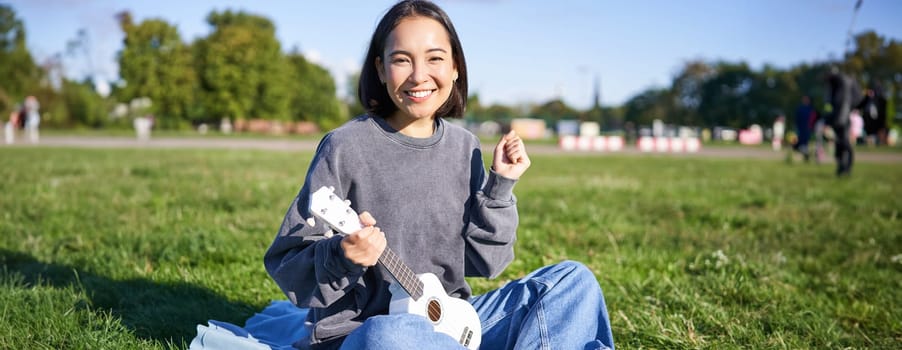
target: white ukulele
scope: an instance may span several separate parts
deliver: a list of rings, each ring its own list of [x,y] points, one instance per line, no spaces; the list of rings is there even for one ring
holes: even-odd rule
[[[433,324],[435,331],[449,335],[467,349],[478,349],[481,342],[481,325],[479,317],[472,305],[463,300],[448,296],[438,278],[433,273],[414,274],[387,245],[378,260],[398,283],[389,285],[392,298],[389,307],[390,314],[409,313],[425,317]],[[311,194],[309,208],[311,215],[343,234],[350,234],[362,229],[358,214],[350,207],[350,202],[343,200],[334,194],[334,188],[325,186]],[[310,218],[308,224],[315,224]]]

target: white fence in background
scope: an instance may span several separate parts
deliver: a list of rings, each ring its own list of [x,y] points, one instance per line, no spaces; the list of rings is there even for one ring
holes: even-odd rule
[[[564,150],[573,151],[609,151],[613,152],[620,151],[624,148],[624,139],[620,136],[579,136],[568,135],[560,137],[559,141],[559,147]]]
[[[582,136],[567,135],[559,137],[559,148],[566,151],[584,151],[607,152],[615,152],[622,151],[625,147],[625,142],[623,136]],[[639,138],[636,143],[636,148],[642,152],[673,153],[693,153],[698,152],[701,148],[701,143],[699,139],[694,137],[683,138],[677,137],[659,137],[645,136]]]
[[[658,137],[644,136],[646,137],[640,137],[637,142],[637,147],[641,152],[676,153],[694,153],[699,151],[701,147],[701,143],[698,138]]]

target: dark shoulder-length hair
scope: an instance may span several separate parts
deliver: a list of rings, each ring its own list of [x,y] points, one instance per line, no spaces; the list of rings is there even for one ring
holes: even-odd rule
[[[360,103],[368,112],[381,117],[387,117],[398,109],[388,94],[385,86],[380,82],[375,62],[377,57],[386,62],[382,56],[388,36],[404,18],[420,16],[433,19],[440,23],[447,31],[450,41],[453,61],[458,72],[458,78],[452,87],[452,91],[448,99],[435,113],[435,117],[452,118],[461,118],[465,113],[468,89],[466,64],[461,43],[450,19],[442,9],[430,1],[420,0],[402,0],[395,5],[382,17],[374,32],[366,56],[363,61],[358,87],[358,98]]]

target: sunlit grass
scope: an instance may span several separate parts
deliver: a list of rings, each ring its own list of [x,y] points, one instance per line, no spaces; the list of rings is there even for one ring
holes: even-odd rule
[[[582,261],[594,271],[605,291],[618,348],[896,348],[902,339],[902,232],[900,223],[902,164],[858,163],[851,179],[834,179],[831,166],[770,161],[634,156],[534,155],[532,168],[517,185],[521,221],[516,260],[497,280],[469,279],[478,294],[547,264],[566,259]],[[196,333],[195,325],[214,319],[240,324],[272,300],[285,298],[263,270],[261,259],[304,176],[311,154],[241,150],[213,150],[0,148],[0,337],[0,348],[185,348]]]

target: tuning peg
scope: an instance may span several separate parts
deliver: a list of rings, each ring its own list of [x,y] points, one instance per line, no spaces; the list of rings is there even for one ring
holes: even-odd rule
[[[330,238],[334,235],[334,231],[330,229],[327,229],[323,234],[325,238]]]
[[[314,218],[313,217],[309,217],[311,218],[306,219],[306,223],[310,226],[315,226],[316,223]]]
[[[351,204],[351,201],[346,199],[345,201],[344,199],[344,203],[348,206],[352,205]]]
[[[335,189],[334,186],[330,186],[328,187],[331,192],[334,192]]]

